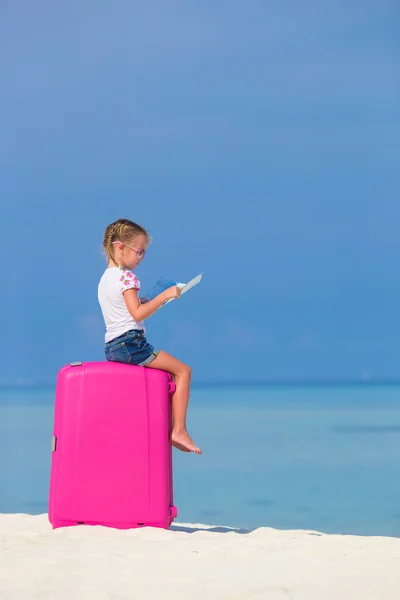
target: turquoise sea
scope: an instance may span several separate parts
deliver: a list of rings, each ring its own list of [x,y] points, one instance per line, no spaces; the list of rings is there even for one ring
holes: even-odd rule
[[[312,529],[326,532],[400,536],[400,386],[363,384],[359,385],[332,385],[204,386],[193,389],[188,428],[204,451],[203,457],[174,452],[175,503],[179,510],[179,521],[229,526],[245,529],[267,526],[283,529]],[[0,512],[22,512],[36,514],[47,512],[47,505],[54,394],[54,389],[1,389],[0,397]]]

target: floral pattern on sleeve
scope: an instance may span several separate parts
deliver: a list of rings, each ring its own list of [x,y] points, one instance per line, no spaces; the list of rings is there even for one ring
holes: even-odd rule
[[[119,280],[119,284],[120,290],[123,293],[129,289],[135,289],[140,292],[140,282],[136,275],[130,271],[125,269],[121,271],[121,276]]]

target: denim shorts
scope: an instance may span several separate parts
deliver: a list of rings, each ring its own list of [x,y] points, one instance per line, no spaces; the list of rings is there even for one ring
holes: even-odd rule
[[[146,366],[156,358],[160,351],[156,349],[145,339],[143,330],[131,330],[105,344],[105,353],[107,361],[118,362],[142,366]]]

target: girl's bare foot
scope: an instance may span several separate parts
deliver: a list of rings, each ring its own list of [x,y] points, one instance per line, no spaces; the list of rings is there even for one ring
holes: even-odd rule
[[[201,449],[197,447],[192,439],[186,430],[182,431],[174,431],[173,429],[171,436],[171,441],[174,446],[182,451],[186,451],[193,452],[200,455],[202,453]]]
[[[174,447],[181,451],[186,452],[187,452],[188,454],[189,450],[185,448],[185,447],[178,443],[173,441],[171,441],[173,447]]]

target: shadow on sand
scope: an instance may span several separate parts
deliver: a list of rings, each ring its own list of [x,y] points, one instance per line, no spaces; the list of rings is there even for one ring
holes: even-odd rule
[[[203,531],[203,532],[220,533],[228,533],[247,534],[252,532],[254,530],[248,529],[242,529],[223,527],[219,526],[203,528],[201,527],[193,527],[181,525],[173,525],[170,527],[170,531],[175,531],[189,533],[193,533]]]

